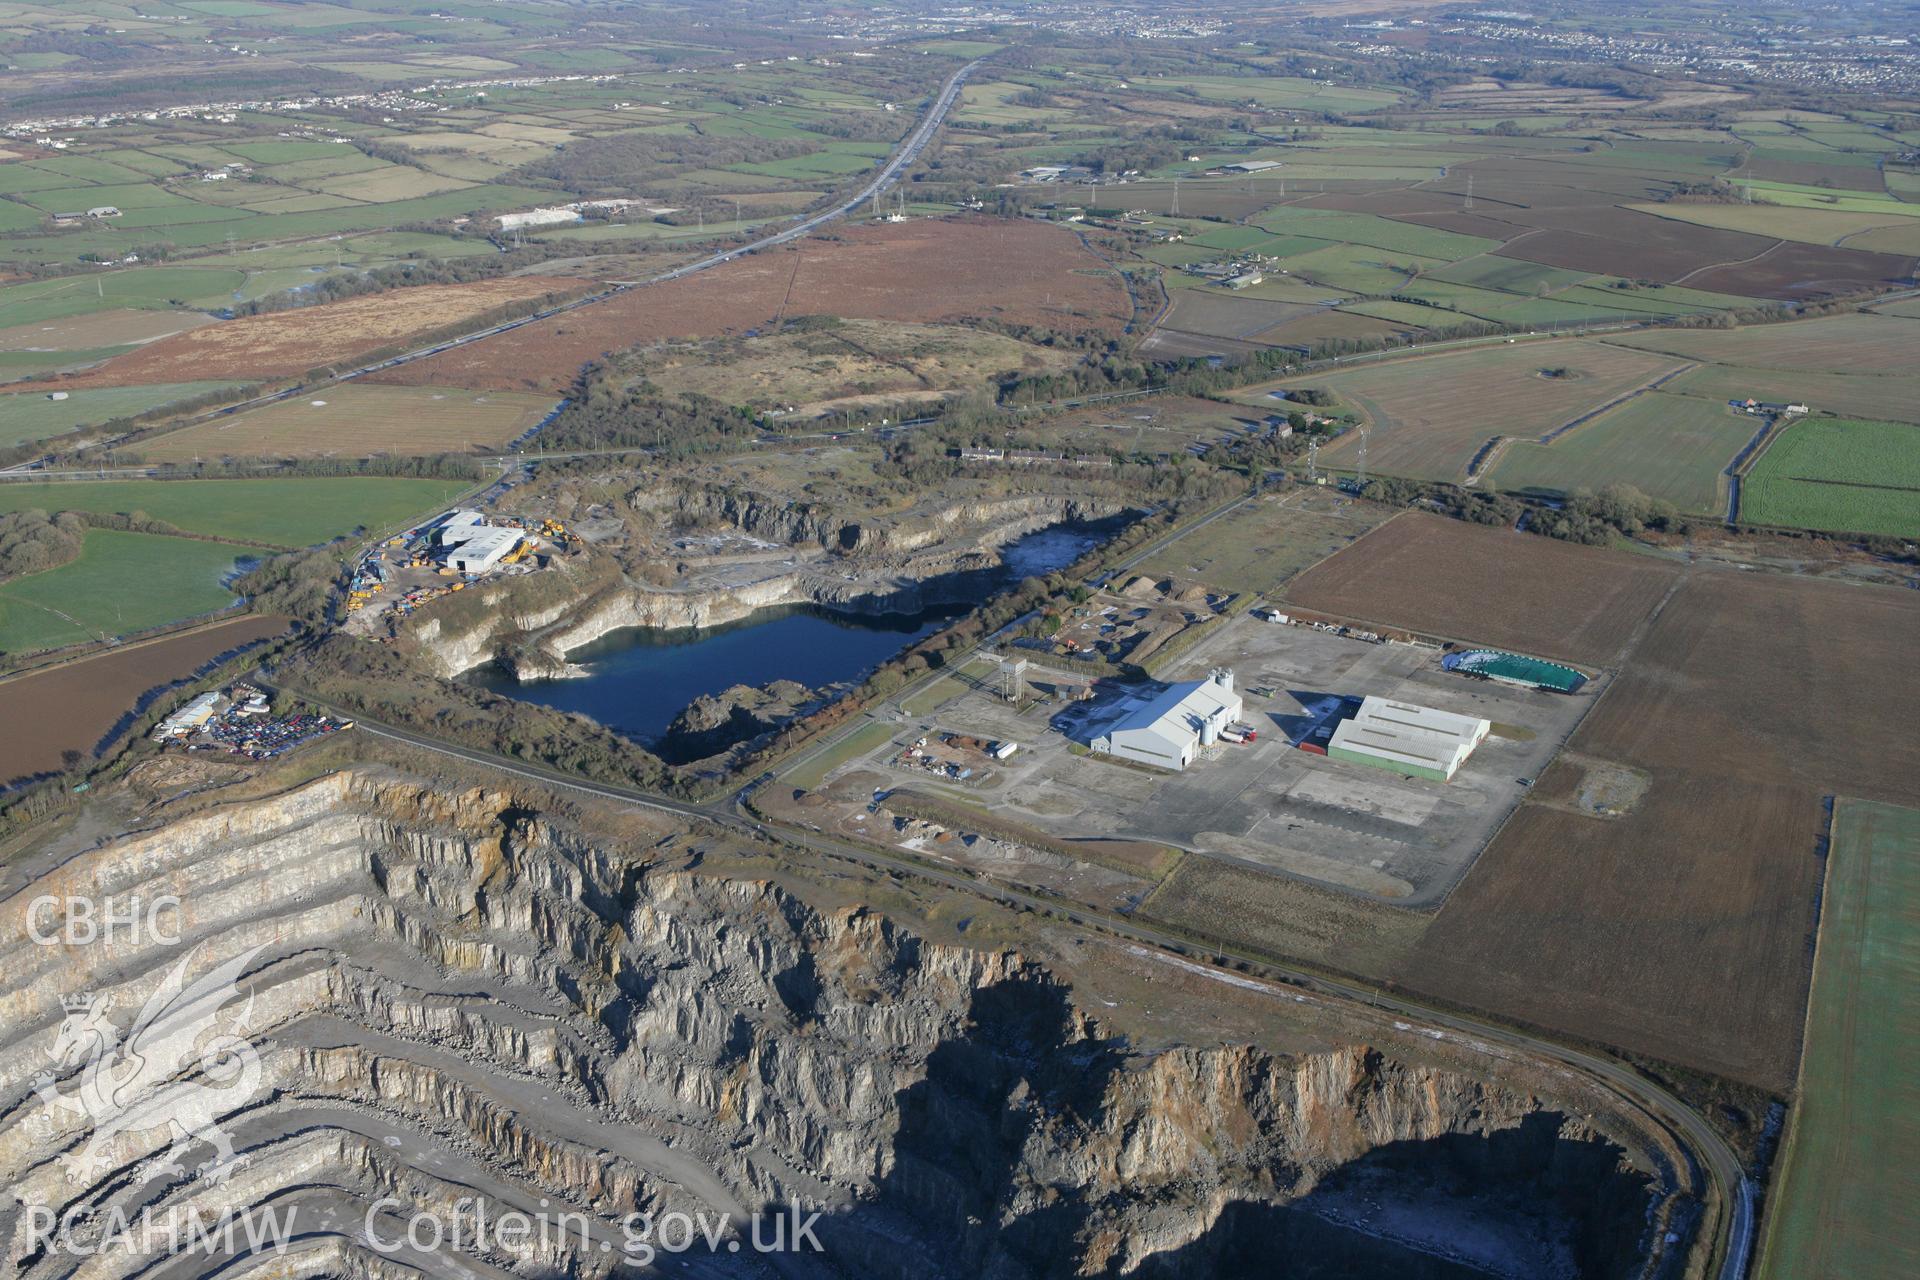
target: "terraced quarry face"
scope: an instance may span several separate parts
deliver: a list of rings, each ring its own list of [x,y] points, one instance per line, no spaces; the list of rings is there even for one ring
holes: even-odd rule
[[[1676,1206],[1658,1146],[1618,1145],[1539,1097],[1358,1043],[1326,1043],[1286,1059],[1244,1046],[1144,1050],[1086,1016],[1053,972],[1012,952],[930,944],[863,907],[819,908],[765,882],[712,875],[658,852],[659,832],[588,842],[485,790],[451,794],[389,777],[337,775],[267,801],[228,807],[74,855],[55,847],[13,864],[0,1003],[0,1171],[17,1200],[0,1223],[22,1275],[639,1275],[643,1217],[671,1244],[675,1212],[732,1224],[713,1244],[728,1275],[1228,1274],[1257,1268],[1258,1243],[1277,1233],[1319,1257],[1366,1259],[1420,1276],[1633,1274],[1650,1203],[1663,1223]],[[261,1222],[269,1210],[291,1228],[284,1255],[239,1233],[192,1252],[139,1233],[141,1221]],[[823,1214],[799,1252],[756,1253],[752,1218],[794,1203]],[[108,941],[69,929],[79,899],[148,904]],[[1367,1227],[1368,1207],[1415,1205],[1425,1239]],[[1449,1231],[1476,1240],[1477,1265],[1442,1264]]]

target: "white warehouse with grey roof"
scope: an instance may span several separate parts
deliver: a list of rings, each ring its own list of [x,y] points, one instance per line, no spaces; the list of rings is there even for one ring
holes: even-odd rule
[[[455,570],[470,573],[485,572],[495,567],[506,557],[519,547],[524,538],[524,532],[517,528],[489,525],[480,513],[464,510],[453,513],[436,529],[436,542],[446,550],[445,563]]]
[[[1196,759],[1201,748],[1217,741],[1221,732],[1242,716],[1243,700],[1235,690],[1232,670],[1220,667],[1203,680],[1173,684],[1159,694],[1122,711],[1112,723],[1089,743],[1093,751],[1174,771],[1184,770]]]

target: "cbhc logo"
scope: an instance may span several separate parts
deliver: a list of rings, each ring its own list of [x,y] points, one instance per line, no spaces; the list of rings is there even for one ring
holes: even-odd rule
[[[87,945],[120,941],[130,944],[153,943],[172,946],[180,942],[179,898],[167,895],[146,899],[136,895],[120,901],[74,896],[43,895],[30,902],[27,925],[29,937],[38,945]]]

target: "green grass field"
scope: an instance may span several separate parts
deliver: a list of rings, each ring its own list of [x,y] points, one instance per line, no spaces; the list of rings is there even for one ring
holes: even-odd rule
[[[1920,375],[1819,373],[1722,365],[1700,365],[1663,384],[1663,391],[1722,401],[1752,397],[1766,402],[1805,402],[1817,412],[1869,419],[1920,423]]]
[[[1507,325],[1548,328],[1582,325],[1626,318],[1639,318],[1646,313],[1594,305],[1562,295],[1541,298],[1520,298],[1490,306],[1476,306],[1472,314]],[[1572,289],[1569,294],[1582,292]]]
[[[834,748],[821,750],[803,760],[800,765],[781,779],[782,784],[807,789],[818,787],[830,772],[841,765],[879,747],[889,740],[898,727],[890,723],[876,721],[868,723],[854,730]]]
[[[1484,254],[1443,267],[1430,274],[1432,279],[1480,288],[1509,291],[1526,296],[1533,296],[1543,289],[1568,288],[1591,278],[1589,273],[1488,254]]]
[[[1920,1039],[1920,810],[1841,798],[1837,803],[1801,1077],[1801,1094],[1783,1156],[1759,1270],[1760,1280],[1894,1280],[1920,1274],[1920,1241],[1911,1229],[1912,1206],[1920,1201],[1920,1078],[1911,1049]]]
[[[194,382],[110,388],[91,388],[72,391],[64,401],[50,401],[44,391],[24,391],[0,395],[0,448],[48,437],[82,426],[97,425],[113,419],[137,414],[230,385],[218,382]]]
[[[470,485],[456,480],[373,477],[315,478],[298,477],[281,479],[108,481],[47,484],[0,484],[0,512],[30,509],[127,513],[138,511],[187,531],[266,545],[301,546],[321,543],[361,528],[383,529],[443,505]]]
[[[1742,484],[1740,519],[1817,530],[1911,536],[1920,535],[1920,426],[1844,419],[1812,418],[1789,425],[1761,455]]]
[[[0,288],[0,327],[44,322],[95,311],[126,307],[164,308],[175,302],[215,305],[245,282],[242,271],[191,267],[153,267],[29,282]]]
[[[1313,79],[1284,76],[1248,77],[1192,75],[1170,76],[1157,74],[1134,81],[1136,89],[1166,92],[1191,91],[1193,96],[1213,102],[1254,102],[1268,108],[1337,111],[1362,111],[1394,105],[1400,95],[1390,90],[1356,86],[1340,86]]]
[[[1239,402],[1271,410],[1270,390],[1283,386],[1316,387],[1333,392],[1343,406],[1356,411],[1369,423],[1367,462],[1373,473],[1460,483],[1478,451],[1496,435],[1518,439],[1544,435],[1635,391],[1675,368],[1677,361],[1580,340],[1545,340],[1519,343],[1485,343],[1416,356],[1357,363],[1340,370],[1248,387],[1234,396]],[[1357,465],[1358,431],[1341,436],[1320,452],[1321,464],[1339,469]],[[1546,369],[1567,369],[1572,376],[1544,377]]]
[[[940,706],[972,685],[987,678],[995,669],[992,663],[974,661],[947,672],[901,702],[900,707],[908,716],[922,716],[930,714]]]
[[[1725,509],[1724,469],[1759,429],[1761,422],[1705,399],[1649,391],[1546,445],[1530,442],[1508,444],[1492,474],[1491,483],[1499,489],[1558,496],[1578,489],[1596,490],[1613,483],[1627,484],[1690,513],[1722,513]]]
[[[1279,269],[1321,285],[1356,293],[1389,294],[1401,292],[1414,273],[1440,264],[1442,260],[1368,246],[1341,243],[1284,258]]]
[[[1370,505],[1355,504],[1329,492],[1302,490],[1261,498],[1174,541],[1137,566],[1140,573],[1201,581],[1217,589],[1257,596],[1275,592],[1295,575],[1344,547],[1382,522],[1392,511]]]
[[[0,584],[0,652],[25,652],[85,642],[105,636],[125,635],[222,608],[235,598],[221,582],[249,552],[245,548],[180,538],[95,529],[87,532],[81,556],[64,566]]]

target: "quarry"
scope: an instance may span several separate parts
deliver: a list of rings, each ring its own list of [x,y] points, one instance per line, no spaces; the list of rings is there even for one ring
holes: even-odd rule
[[[0,956],[0,1233],[8,1280],[1242,1280],[1910,1280],[1920,1104],[1920,734],[1920,209],[1920,50],[1895,6],[1560,4],[1536,13],[1278,4],[920,4],[104,0],[8,7],[0,38]]]
[[[1681,1275],[1702,1193],[1686,1152],[1664,1128],[1573,1068],[1492,1043],[925,890],[886,894],[852,868],[798,879],[751,838],[630,806],[530,794],[365,765],[305,780],[259,777],[231,801],[158,803],[135,782],[116,800],[150,816],[105,841],[88,821],[70,824],[6,862],[0,1168],[19,1200],[0,1221],[20,1276],[134,1276],[162,1257],[136,1250],[84,1256],[45,1247],[45,1219],[100,1226],[143,1210],[216,1214],[273,1206],[301,1223],[284,1255],[241,1248],[190,1261],[234,1274],[449,1274],[446,1254],[406,1243],[407,1214],[468,1225],[470,1262],[495,1275],[611,1275],[630,1259],[633,1215],[725,1214],[732,1225],[705,1249],[660,1261],[696,1273],[902,1277],[1085,1274],[1208,1276],[1276,1246],[1420,1278]],[[96,1072],[127,1073],[143,1027],[172,1026],[171,1060],[192,1060],[217,1019],[230,1066],[139,1082],[157,1104],[121,1115],[86,1101]],[[56,935],[80,898],[177,903],[168,943],[130,934],[83,946],[37,946],[27,933]],[[757,1254],[743,1223],[795,1204],[817,1214],[818,1249]],[[479,1212],[576,1215],[569,1232],[471,1234]],[[182,988],[200,1000],[191,1019],[136,1020]],[[202,1117],[178,1139],[168,1117]]]

